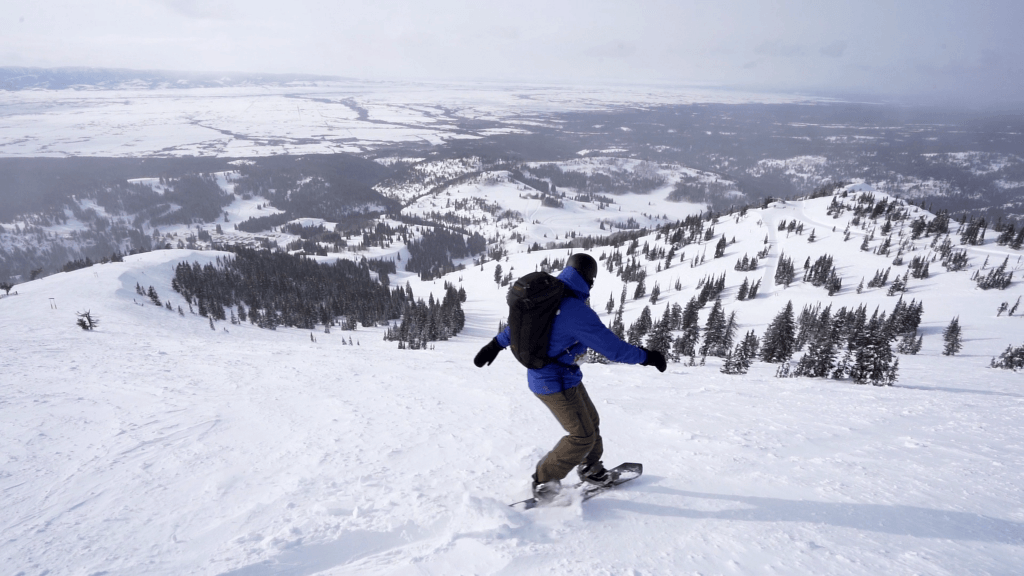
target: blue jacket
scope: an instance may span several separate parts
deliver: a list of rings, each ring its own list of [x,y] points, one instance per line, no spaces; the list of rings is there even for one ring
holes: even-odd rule
[[[557,277],[570,288],[572,295],[564,298],[553,324],[548,355],[561,363],[572,365],[576,357],[590,348],[618,363],[639,364],[646,360],[646,351],[621,340],[603,324],[595,311],[586,304],[590,289],[586,282],[574,268],[568,266]],[[528,382],[531,392],[542,395],[554,393],[577,386],[582,381],[582,373],[578,366],[567,367],[559,364],[550,364],[542,369],[528,369]],[[510,330],[506,327],[496,338],[499,344],[504,348],[510,345]]]

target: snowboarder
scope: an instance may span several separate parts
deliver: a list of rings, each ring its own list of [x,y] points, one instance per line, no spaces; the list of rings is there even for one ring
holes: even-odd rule
[[[590,348],[616,362],[654,366],[661,372],[666,371],[666,360],[661,352],[641,348],[623,341],[604,325],[587,303],[598,269],[597,262],[588,254],[581,253],[570,256],[565,269],[556,277],[568,287],[552,326],[547,355],[556,361],[538,369],[529,369],[527,375],[529,388],[549,409],[567,433],[537,465],[532,478],[533,496],[543,502],[551,501],[560,491],[562,479],[575,467],[582,481],[598,485],[611,483],[614,479],[602,464],[603,443],[599,430],[599,415],[582,382],[582,374],[574,359]],[[511,341],[510,329],[507,327],[477,353],[473,361],[477,367],[488,366]]]

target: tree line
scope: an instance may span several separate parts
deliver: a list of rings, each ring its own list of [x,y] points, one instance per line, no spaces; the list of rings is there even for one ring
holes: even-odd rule
[[[222,321],[230,314],[263,328],[273,329],[279,326],[313,329],[322,324],[327,332],[333,326],[340,325],[342,329],[355,329],[358,322],[365,326],[384,325],[422,307],[429,309],[430,304],[415,299],[410,286],[390,288],[370,274],[375,268],[379,276],[394,270],[392,262],[371,263],[365,259],[356,262],[340,259],[332,263],[320,263],[297,255],[234,246],[231,257],[218,257],[213,263],[181,262],[175,268],[172,288],[183,296],[191,309],[198,308],[198,314]],[[461,301],[456,297],[437,321],[438,329],[416,335],[420,342],[450,337],[462,330]]]

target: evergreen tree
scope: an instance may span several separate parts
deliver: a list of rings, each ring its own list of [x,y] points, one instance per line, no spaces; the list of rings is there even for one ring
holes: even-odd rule
[[[640,346],[643,338],[653,326],[652,319],[649,307],[645,306],[638,320],[631,325],[627,332],[627,342],[636,346]]]
[[[661,290],[660,289],[660,285],[656,282],[651,292],[650,301],[652,305],[656,305],[659,298]]]
[[[750,330],[744,337],[742,341],[737,346],[738,351],[737,360],[745,370],[750,367],[753,361],[757,356],[759,348],[759,340],[754,331]]]
[[[905,332],[897,344],[897,352],[902,354],[915,355],[920,351],[923,343],[923,335],[918,337],[916,329],[912,332]]]
[[[710,312],[707,319],[704,332],[704,342],[699,351],[702,356],[706,356],[710,355],[715,356],[724,355],[728,349],[723,350],[723,343],[727,326],[723,308],[720,299],[716,299]]]
[[[611,326],[609,327],[615,335],[620,339],[625,339],[625,328],[623,320],[623,308],[621,305],[617,310]]]
[[[754,282],[751,286],[747,294],[747,300],[751,300],[755,299],[760,285],[761,280],[760,278]]]
[[[637,286],[634,293],[633,299],[636,300],[642,298],[646,295],[645,279],[645,275],[642,275],[639,279]]]
[[[948,326],[943,330],[943,342],[944,340],[943,354],[949,356],[954,355],[960,351],[962,347],[961,329],[959,324],[958,317],[954,317]]]
[[[1016,235],[1010,244],[1010,247],[1016,250],[1020,250],[1024,245],[1024,224],[1021,228]]]
[[[725,374],[742,374],[746,372],[745,370],[741,369],[739,364],[736,359],[736,350],[730,350],[724,359],[724,363],[719,371]]]
[[[75,313],[78,318],[76,323],[81,329],[88,331],[94,330],[99,323],[98,319],[91,315],[91,310],[84,313]]]
[[[853,352],[850,350],[846,350],[843,355],[837,363],[831,377],[836,380],[842,380],[848,373],[853,361]]]
[[[674,303],[671,305],[670,320],[670,330],[679,330],[682,322],[683,308],[678,303]]]
[[[906,291],[906,279],[902,276],[896,276],[889,288],[887,292],[887,296],[893,296],[899,293],[901,294]]]
[[[749,290],[749,282],[746,276],[740,286],[738,294],[737,299],[741,301],[746,300]]]
[[[714,258],[718,258],[723,257],[727,246],[727,242],[723,233],[723,235],[716,245],[714,254]]]
[[[724,355],[728,350],[732,348],[735,338],[737,326],[736,315],[735,310],[729,314],[727,319],[723,337],[720,344],[720,354]]]
[[[889,385],[895,381],[895,372],[893,368],[894,359],[890,346],[890,340],[887,334],[884,312],[880,315],[876,312],[864,329],[857,334],[854,339],[853,361],[849,368],[849,373],[853,381],[858,384]]]
[[[832,338],[826,338],[821,340],[812,340],[808,345],[808,350],[800,360],[794,372],[794,376],[801,376],[823,378],[831,374],[835,366],[835,360],[839,350]]]
[[[667,313],[668,309],[666,307],[666,314],[655,324],[647,337],[645,347],[650,350],[656,350],[663,353],[666,357],[671,356],[672,339],[668,324],[669,322]]]
[[[795,275],[795,268],[791,258],[787,257],[784,253],[780,255],[775,274],[775,282],[782,285],[787,289],[794,279]]]
[[[681,356],[695,356],[697,343],[700,337],[699,316],[700,306],[696,297],[693,297],[687,304],[683,311],[680,326],[682,333],[677,341],[679,348],[677,351]]]
[[[1008,369],[1016,371],[1024,368],[1024,345],[1016,347],[1008,345],[1006,349],[1002,352],[998,358],[992,358],[990,367],[995,368]]]
[[[761,359],[766,362],[776,363],[788,360],[792,355],[795,349],[796,336],[795,331],[796,329],[792,301],[789,301],[786,306],[769,325],[764,336],[761,348]]]

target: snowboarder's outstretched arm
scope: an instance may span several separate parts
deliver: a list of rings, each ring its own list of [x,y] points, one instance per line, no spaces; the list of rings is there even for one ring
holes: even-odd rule
[[[574,335],[581,344],[596,351],[613,361],[617,362],[657,367],[663,373],[667,367],[664,355],[657,351],[651,351],[625,342],[601,322],[597,314],[583,302],[578,301],[569,305],[569,313],[575,324]]]
[[[490,365],[504,347],[499,343],[497,338],[493,338],[488,343],[488,344],[481,348],[474,358],[474,364],[478,367],[482,367],[485,365]]]

